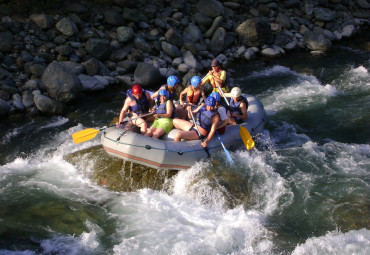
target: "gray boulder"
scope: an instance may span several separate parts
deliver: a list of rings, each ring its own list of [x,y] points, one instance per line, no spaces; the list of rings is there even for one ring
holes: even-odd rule
[[[196,5],[196,9],[200,12],[204,14],[209,17],[214,18],[218,16],[222,16],[224,13],[224,6],[219,1],[215,0],[200,0]]]
[[[162,41],[161,44],[163,50],[166,54],[172,58],[180,57],[181,56],[181,52],[180,51],[176,46],[169,43],[165,41]]]
[[[181,47],[183,43],[183,39],[180,33],[171,27],[165,34],[166,39],[169,43],[174,45],[180,48],[182,48]]]
[[[332,45],[330,40],[326,39],[324,35],[310,31],[307,31],[304,36],[304,38],[305,44],[308,49],[312,51],[324,51],[328,50],[331,46]]]
[[[94,38],[90,38],[86,43],[85,47],[89,54],[94,57],[100,60],[104,60],[108,58],[111,53],[111,51],[110,42],[107,40]]]
[[[104,85],[101,81],[95,78],[84,74],[80,74],[78,77],[80,80],[82,86],[85,91],[95,91],[104,89],[105,86]]]
[[[143,87],[158,86],[162,80],[162,77],[158,69],[152,65],[143,62],[138,64],[135,70],[134,75],[134,80],[142,85]]]
[[[37,26],[42,29],[48,29],[54,26],[54,20],[52,16],[45,14],[31,14],[29,18],[35,23],[36,23]]]
[[[272,35],[271,28],[269,23],[261,19],[247,19],[246,21],[241,24],[236,28],[236,32],[238,35],[240,42],[244,44],[244,45],[248,47],[257,46],[261,46],[265,44],[268,44],[272,39]]]
[[[117,38],[119,42],[124,42],[124,43],[129,41],[133,39],[134,35],[133,29],[130,27],[122,26],[117,28]]]
[[[75,35],[78,33],[78,29],[76,25],[73,21],[68,18],[64,17],[56,24],[56,28],[65,36],[70,37]]]
[[[21,96],[18,94],[14,94],[12,97],[12,104],[16,110],[17,109],[19,111],[23,112],[25,110],[25,106],[23,105]]]
[[[39,110],[43,113],[52,115],[63,114],[66,110],[67,108],[65,104],[61,102],[57,101],[54,100],[46,96],[42,95],[35,95],[34,97],[34,101],[37,108]]]
[[[31,91],[27,90],[22,92],[22,102],[25,107],[28,108],[32,107],[34,105],[33,94],[32,95]]]
[[[190,23],[184,30],[184,34],[186,39],[192,42],[197,42],[201,40],[203,36],[202,37],[202,33],[199,28],[199,27],[192,23]]]
[[[322,21],[327,22],[334,20],[336,17],[336,16],[335,12],[330,9],[326,8],[315,8],[313,12],[316,20],[318,21]]]
[[[234,37],[233,33],[227,33],[225,29],[226,28],[221,27],[217,28],[212,37],[210,44],[210,52],[216,55],[225,49],[234,41]]]
[[[79,94],[82,88],[80,81],[75,73],[61,64],[58,62],[54,61],[48,65],[43,74],[41,79],[47,91],[52,98],[56,100],[64,102],[68,102],[76,98]]]

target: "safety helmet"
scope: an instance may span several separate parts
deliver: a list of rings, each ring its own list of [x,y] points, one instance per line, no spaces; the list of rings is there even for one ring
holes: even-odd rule
[[[233,88],[232,88],[231,92],[231,96],[233,97],[237,97],[241,96],[242,92],[241,94],[241,89],[239,87],[235,87]]]
[[[138,95],[143,93],[143,89],[140,84],[136,83],[135,83],[132,88],[132,94],[134,95]]]
[[[165,89],[161,89],[159,92],[159,96],[166,96],[164,97],[169,98],[169,92]]]
[[[180,82],[178,78],[176,76],[172,75],[168,77],[167,80],[167,84],[172,87],[176,86],[174,85]]]
[[[192,77],[191,81],[191,85],[194,86],[195,89],[202,81],[200,77],[199,76],[195,76],[193,77]]]
[[[213,97],[216,99],[216,102],[220,102],[221,98],[219,93],[217,92],[213,92],[208,96]]]
[[[214,107],[216,104],[216,99],[213,97],[209,96],[206,100],[205,104],[208,106],[210,106]]]

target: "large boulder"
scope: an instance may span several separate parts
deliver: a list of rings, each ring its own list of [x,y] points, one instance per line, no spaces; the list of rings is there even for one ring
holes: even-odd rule
[[[174,45],[180,48],[182,48],[181,47],[183,43],[183,39],[181,34],[177,31],[171,27],[165,34],[166,39],[169,43]]]
[[[306,47],[310,50],[313,51],[324,51],[328,50],[331,46],[332,45],[331,41],[325,38],[325,36],[319,33],[314,32],[310,31],[307,31],[304,35],[304,39]]]
[[[135,70],[134,75],[134,80],[142,85],[143,87],[158,86],[162,80],[162,77],[158,69],[152,65],[143,62],[138,64]]]
[[[222,16],[224,13],[224,6],[219,1],[215,0],[200,0],[196,5],[196,9],[200,12],[204,14],[209,17],[214,18],[218,16]]]
[[[34,97],[34,101],[37,108],[39,110],[43,113],[52,115],[61,114],[65,113],[67,107],[66,106],[64,103],[57,101],[54,100],[46,96],[42,95],[35,95]]]
[[[42,29],[48,29],[54,26],[54,19],[52,16],[45,14],[31,14],[29,18],[35,23],[36,23],[37,26]]]
[[[68,18],[63,18],[56,24],[56,28],[65,36],[70,37],[75,35],[78,33],[78,29],[76,25],[73,21]]]
[[[109,57],[111,53],[111,49],[110,42],[107,40],[95,38],[90,38],[86,43],[85,47],[89,54],[94,57],[100,60],[104,60],[108,58]]]
[[[41,79],[47,91],[52,98],[58,101],[68,102],[76,98],[82,89],[80,81],[76,74],[69,69],[65,66],[54,61],[48,65],[43,74]]]
[[[225,29],[226,28],[221,27],[217,28],[212,37],[210,45],[210,52],[216,55],[218,54],[229,46],[234,40],[234,34],[232,33],[227,33]]]
[[[268,44],[272,39],[272,35],[271,28],[270,24],[262,19],[247,19],[246,21],[239,25],[236,29],[240,42],[246,46],[246,47],[261,46],[265,44]]]

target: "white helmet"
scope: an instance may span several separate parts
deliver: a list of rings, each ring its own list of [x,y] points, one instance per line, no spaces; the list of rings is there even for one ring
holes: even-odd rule
[[[241,96],[242,93],[240,88],[239,87],[236,87],[232,88],[231,92],[231,96],[233,97],[237,97]]]

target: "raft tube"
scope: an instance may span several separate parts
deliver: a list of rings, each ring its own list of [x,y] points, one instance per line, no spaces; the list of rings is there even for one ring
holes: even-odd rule
[[[111,155],[129,161],[157,169],[162,169],[185,170],[194,165],[198,161],[208,156],[201,144],[200,140],[174,142],[173,137],[181,130],[173,129],[159,139],[155,139],[151,137],[144,136],[135,132],[115,127],[106,128],[101,136],[101,143],[106,152]],[[262,103],[254,96],[243,94],[248,101],[248,119],[240,125],[248,130],[253,137],[262,132],[266,119],[266,114]],[[240,134],[240,129],[239,125],[227,125],[224,134],[220,136],[226,148],[232,148],[244,146]],[[216,134],[208,144],[208,150],[211,155],[220,150],[224,150]]]

